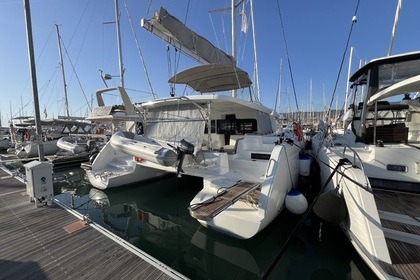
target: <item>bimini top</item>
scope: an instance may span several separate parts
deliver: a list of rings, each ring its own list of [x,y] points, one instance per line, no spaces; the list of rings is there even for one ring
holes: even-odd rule
[[[182,71],[169,79],[168,83],[182,84],[186,84],[195,90],[202,93],[233,90],[250,87],[252,83],[247,72],[230,64],[205,64]]]

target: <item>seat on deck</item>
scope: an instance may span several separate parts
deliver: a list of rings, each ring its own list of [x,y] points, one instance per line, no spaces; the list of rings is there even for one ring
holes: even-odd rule
[[[386,143],[400,143],[402,142],[407,143],[408,139],[408,129],[404,123],[398,123],[396,124],[392,124],[380,126],[376,126],[376,140],[380,140]],[[372,144],[374,141],[374,126],[369,126],[366,130],[365,139],[366,144]]]

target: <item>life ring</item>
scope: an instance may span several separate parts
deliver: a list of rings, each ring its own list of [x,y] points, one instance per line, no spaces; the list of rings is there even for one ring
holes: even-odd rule
[[[302,141],[303,139],[303,134],[302,129],[300,123],[296,123],[294,126],[294,132],[298,139],[298,141]]]

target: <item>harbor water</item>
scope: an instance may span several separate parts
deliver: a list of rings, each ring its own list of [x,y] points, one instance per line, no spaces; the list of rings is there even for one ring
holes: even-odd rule
[[[250,240],[239,240],[203,227],[198,221],[191,217],[188,210],[189,202],[202,187],[201,179],[184,176],[180,178],[171,175],[148,182],[129,185],[105,191],[93,188],[85,176],[85,171],[77,167],[54,171],[53,177],[55,198],[84,215],[107,230],[137,247],[190,279],[318,279],[377,279],[357,254],[338,226],[324,224],[320,225],[319,220],[311,214],[303,223],[295,235],[291,235],[302,215],[296,215],[284,209],[270,225]],[[8,169],[20,167],[9,164]]]
[[[189,202],[202,187],[200,179],[185,176],[179,179],[172,175],[149,182],[129,185],[104,191],[93,188],[86,179],[83,169],[76,168],[54,172],[54,190],[56,199],[78,211],[114,234],[120,237],[191,279],[262,279],[281,250],[283,252],[267,279],[377,279],[358,256],[349,242],[337,226],[325,224],[320,225],[316,217],[310,216],[294,236],[290,236],[301,216],[293,214],[284,209],[273,223],[257,235],[249,240],[238,240],[206,228],[190,216],[188,209]]]

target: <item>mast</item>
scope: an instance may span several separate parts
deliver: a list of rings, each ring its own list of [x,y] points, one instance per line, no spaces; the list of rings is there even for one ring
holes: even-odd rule
[[[352,59],[354,47],[351,47],[350,51],[349,62],[348,71],[346,87],[345,99],[344,108],[344,115],[347,111],[348,104],[349,90],[349,82],[351,73]]]
[[[276,98],[275,100],[274,111],[276,111],[276,110],[280,113],[281,96],[281,92],[282,74],[282,58],[280,61],[279,78],[278,82]],[[278,108],[276,107],[279,106]]]
[[[122,48],[120,30],[120,16],[119,9],[118,0],[116,0],[114,1],[115,5],[115,9],[116,25],[116,30],[118,42],[118,49],[119,63],[120,79],[121,83],[121,87],[124,87],[124,70],[122,52]]]
[[[232,55],[236,60],[236,9],[235,0],[231,0],[231,37],[232,35],[231,41]],[[232,90],[231,92],[231,96],[234,97],[236,97],[236,90]]]
[[[334,119],[337,120],[339,115],[338,110],[338,98],[337,96],[336,102],[335,115]]]
[[[69,109],[67,91],[67,87],[65,75],[63,58],[62,54],[61,41],[59,32],[59,28],[58,24],[55,24],[56,28],[57,37],[58,43],[59,55],[60,59],[60,63],[62,71],[63,82],[64,86],[65,101],[65,105],[67,116],[68,117],[70,116]]]
[[[327,109],[326,107],[325,92],[325,83],[323,83],[323,111],[322,109],[323,113],[322,116],[322,120],[326,119],[325,118],[325,113]]]
[[[398,23],[399,15],[402,5],[402,0],[398,0],[398,2],[395,16],[394,23],[391,35],[391,40],[388,52],[388,56],[390,56],[392,53],[393,46],[395,35],[396,30]]]
[[[31,20],[30,7],[29,0],[24,0],[25,15],[27,34],[28,51],[30,67],[30,71],[32,83],[34,104],[35,113],[36,135],[36,140],[38,147],[39,160],[44,162],[44,152],[42,140],[42,134],[40,118],[39,102],[38,97],[38,92],[36,76],[35,58],[34,51]]]
[[[253,4],[253,0],[250,0],[251,18],[252,26],[253,40],[255,67],[255,75],[256,85],[258,97],[258,101],[262,103],[262,99],[260,87],[259,78],[258,62],[257,57],[256,40],[255,35],[254,16]]]
[[[309,124],[310,122],[313,126],[313,102],[312,97],[313,99],[312,94],[312,79],[310,79],[310,93],[309,110]]]

